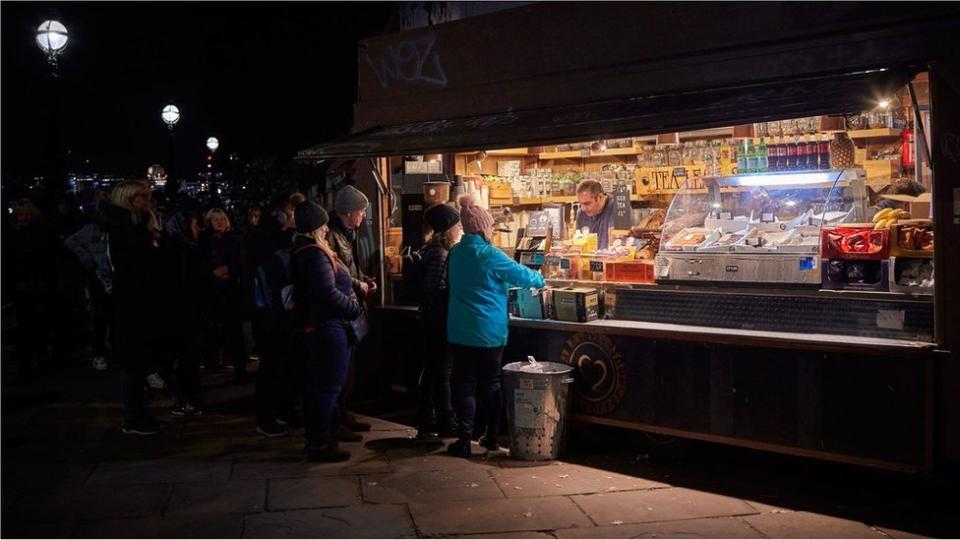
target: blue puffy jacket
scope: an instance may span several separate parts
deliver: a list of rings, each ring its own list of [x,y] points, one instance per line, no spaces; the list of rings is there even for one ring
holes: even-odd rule
[[[479,235],[466,233],[460,243],[452,248],[449,254],[449,290],[448,328],[447,332],[448,342],[460,345],[489,348],[505,346],[508,334],[508,290],[510,286],[527,287],[543,287],[545,283],[541,275],[515,262],[503,252],[490,244]]]

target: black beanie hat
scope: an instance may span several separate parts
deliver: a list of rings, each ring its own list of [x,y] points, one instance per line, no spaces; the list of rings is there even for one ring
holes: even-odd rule
[[[307,234],[311,233],[328,223],[329,218],[327,212],[320,206],[310,201],[305,201],[296,207],[294,212],[296,228],[297,233]]]
[[[458,211],[450,205],[441,203],[428,208],[425,212],[424,217],[429,226],[436,232],[443,232],[449,229],[460,221],[460,216]]]

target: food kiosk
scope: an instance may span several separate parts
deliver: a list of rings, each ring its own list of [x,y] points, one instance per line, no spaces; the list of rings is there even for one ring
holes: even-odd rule
[[[551,208],[550,241],[539,268],[553,287],[594,290],[599,302],[597,319],[585,322],[513,317],[505,361],[532,355],[576,366],[576,420],[915,473],[949,469],[960,459],[958,384],[960,376],[953,351],[960,347],[960,321],[951,307],[960,299],[960,255],[949,247],[960,237],[960,167],[956,137],[960,91],[955,33],[960,27],[960,10],[953,5],[895,4],[882,13],[868,5],[736,4],[672,6],[668,13],[654,5],[560,4],[534,5],[363,41],[360,48],[359,94],[353,135],[300,152],[302,161],[352,157],[368,167],[357,183],[377,199],[378,258],[373,261],[385,285],[375,320],[382,361],[417,362],[415,309],[400,302],[398,254],[403,247],[393,214],[409,183],[401,179],[408,156],[437,160],[452,195],[474,192],[499,220],[495,244],[514,256],[522,231],[536,215],[535,230]],[[586,178],[600,181],[619,215],[611,246],[600,251],[576,228],[576,183]],[[926,205],[895,200],[902,186],[920,186],[930,197]],[[575,30],[578,40],[549,39]]]

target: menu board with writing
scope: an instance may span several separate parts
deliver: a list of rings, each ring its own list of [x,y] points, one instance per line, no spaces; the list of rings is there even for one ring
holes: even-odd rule
[[[630,187],[624,184],[619,184],[614,187],[612,195],[612,200],[614,207],[613,225],[615,229],[630,229],[633,224],[631,204],[630,203],[631,198]]]
[[[535,237],[546,236],[551,224],[550,216],[545,212],[542,211],[532,212],[524,234],[528,237]]]

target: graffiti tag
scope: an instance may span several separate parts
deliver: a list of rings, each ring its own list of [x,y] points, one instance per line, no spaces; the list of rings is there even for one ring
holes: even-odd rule
[[[384,52],[376,58],[372,58],[369,54],[365,53],[364,58],[383,88],[387,88],[392,81],[409,82],[418,82],[440,87],[447,87],[447,78],[440,60],[440,54],[435,50],[436,34],[430,34],[419,38],[405,40],[395,44],[386,46]]]

